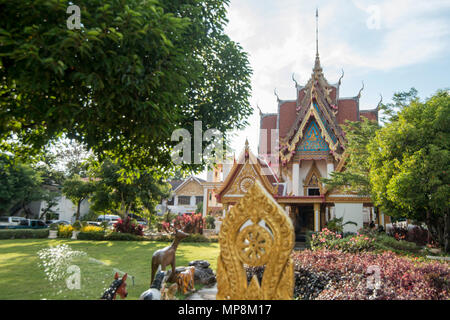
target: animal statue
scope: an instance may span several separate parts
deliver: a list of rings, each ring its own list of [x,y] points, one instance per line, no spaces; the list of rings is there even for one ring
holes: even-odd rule
[[[191,267],[187,267],[185,271],[179,273],[177,276],[176,282],[177,282],[179,290],[184,294],[185,294],[189,291],[193,291],[194,289],[194,279],[195,267],[193,266],[189,266]]]
[[[164,283],[161,290],[161,300],[176,300],[176,299],[175,295],[178,289],[178,284],[176,283],[174,283],[169,286],[168,287],[167,283]]]
[[[123,274],[125,275],[120,279],[118,274],[116,271],[114,278],[114,280],[110,286],[104,293],[100,299],[103,300],[115,300],[117,294],[123,299],[127,298],[128,293],[126,288],[127,284],[126,285],[127,274]]]
[[[147,291],[143,292],[139,298],[139,300],[161,300],[161,289],[163,284],[167,278],[165,272],[161,271],[158,271],[155,278],[150,287]]]
[[[153,254],[152,259],[151,283],[153,282],[156,272],[159,266],[161,266],[161,270],[165,271],[167,265],[171,265],[171,269],[172,271],[170,276],[168,280],[170,282],[175,282],[175,275],[176,255],[175,255],[178,245],[180,241],[188,236],[188,234],[180,230],[176,229],[174,234],[175,238],[171,245],[164,248],[158,250]]]

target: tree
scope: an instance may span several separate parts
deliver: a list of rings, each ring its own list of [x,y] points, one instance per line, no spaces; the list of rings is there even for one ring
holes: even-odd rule
[[[380,127],[377,122],[363,118],[363,121],[357,122],[352,122],[348,121],[344,126],[344,130],[346,134],[345,155],[346,159],[344,171],[338,172],[332,172],[330,179],[322,178],[321,181],[326,184],[328,189],[340,188],[344,191],[356,192],[361,195],[371,195],[371,188],[369,178],[369,157],[368,144],[374,137],[376,132]]]
[[[93,209],[97,211],[102,211],[113,210],[124,218],[133,210],[136,214],[148,219],[150,221],[152,216],[155,212],[156,205],[161,202],[161,199],[169,197],[170,191],[170,185],[162,181],[162,179],[157,177],[150,171],[146,170],[131,174],[129,176],[121,174],[122,167],[119,161],[114,161],[110,159],[106,159],[94,169],[92,173],[96,178],[97,182],[95,191],[92,197]]]
[[[0,214],[14,214],[21,210],[25,211],[25,216],[30,217],[32,214],[27,205],[31,202],[41,200],[44,196],[45,191],[42,187],[43,180],[40,174],[29,165],[18,162],[15,158],[4,154],[0,154]]]
[[[450,252],[450,181],[449,177],[450,167],[450,97],[448,91],[441,90],[423,103],[417,97],[398,112],[396,119],[377,132],[376,136],[369,144],[370,182],[372,189],[372,196],[376,204],[380,206],[382,210],[395,217],[404,217],[426,223],[432,237],[442,245],[446,251]]]
[[[92,181],[87,179],[83,179],[76,175],[64,181],[62,192],[65,196],[73,202],[77,207],[75,216],[75,220],[80,220],[80,211],[81,203],[85,200],[94,192],[95,188],[95,183]]]
[[[202,121],[204,129],[216,128],[221,132],[243,128],[252,110],[249,104],[251,71],[246,53],[224,33],[228,0],[209,1],[201,0],[148,1],[142,0],[117,1],[109,0],[93,0],[80,2],[81,29],[66,28],[69,16],[66,11],[71,1],[53,0],[22,0],[12,4],[0,0],[0,144],[26,159],[63,134],[85,145],[102,159],[106,157],[121,158],[122,166],[159,169],[162,173],[173,167],[171,151],[178,142],[171,141],[172,131],[182,127],[193,133],[194,120]],[[184,169],[201,170],[201,165],[185,165]]]

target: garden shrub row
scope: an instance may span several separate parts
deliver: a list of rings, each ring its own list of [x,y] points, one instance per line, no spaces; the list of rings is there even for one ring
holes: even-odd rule
[[[80,232],[78,235],[78,239],[81,240],[109,241],[154,241],[169,242],[173,241],[173,237],[169,236],[161,236],[150,238],[145,237],[127,233],[113,232],[109,233],[99,232]],[[192,234],[181,241],[186,242],[217,242],[217,239],[209,239],[202,235],[198,234]]]
[[[331,299],[354,300],[376,299],[385,300],[430,300],[450,300],[450,271],[449,264],[436,261],[419,261],[419,257],[414,259],[403,257],[389,251],[378,253],[371,252],[349,253],[336,250],[332,251],[328,250],[306,250],[293,253],[295,269],[295,288],[294,297],[301,299],[308,299],[327,300]],[[372,288],[367,285],[368,281],[373,284]],[[376,282],[378,274],[380,281]]]
[[[0,230],[0,239],[17,239],[38,238],[48,238],[49,234],[49,230],[47,229],[7,229],[5,230]]]

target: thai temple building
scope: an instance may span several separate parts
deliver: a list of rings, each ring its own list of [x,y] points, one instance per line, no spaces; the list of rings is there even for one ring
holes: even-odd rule
[[[278,99],[277,113],[260,113],[260,138],[258,156],[251,152],[247,141],[238,159],[223,174],[222,182],[208,178],[209,186],[205,186],[205,196],[215,195],[218,203],[222,205],[224,215],[246,192],[255,180],[259,180],[266,189],[291,217],[295,229],[297,241],[302,241],[308,231],[320,231],[331,218],[343,218],[344,223],[350,221],[356,223],[344,225],[344,232],[355,232],[372,221],[377,225],[385,226],[389,218],[385,216],[374,207],[369,196],[327,190],[319,178],[329,177],[332,172],[345,170],[345,163],[347,156],[345,149],[345,134],[342,127],[346,120],[360,121],[364,118],[378,122],[378,106],[371,110],[360,110],[360,99],[362,88],[355,97],[340,97],[340,89],[342,77],[334,84],[329,83],[323,74],[316,42],[316,58],[310,79],[306,84],[300,85],[295,81],[296,98],[291,100]],[[203,214],[209,214],[207,203]]]

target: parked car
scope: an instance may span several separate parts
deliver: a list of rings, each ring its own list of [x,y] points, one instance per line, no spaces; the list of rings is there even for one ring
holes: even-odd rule
[[[100,215],[97,219],[98,222],[107,222],[111,225],[117,222],[120,218],[120,216],[116,215]]]
[[[46,223],[48,225],[53,224],[53,223],[61,225],[61,224],[64,225],[69,225],[71,224],[70,221],[64,220],[47,220]]]
[[[0,225],[0,229],[40,229],[49,228],[49,226],[45,224],[45,222],[41,220],[33,219],[22,219],[18,225]]]
[[[0,216],[0,226],[16,226],[20,224],[20,222],[27,219],[23,217],[11,216]]]
[[[87,221],[87,224],[95,226],[100,226],[101,224],[101,222],[95,221]]]

